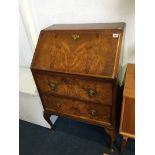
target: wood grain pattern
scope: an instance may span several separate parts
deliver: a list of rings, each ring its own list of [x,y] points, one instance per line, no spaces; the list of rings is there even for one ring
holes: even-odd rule
[[[31,68],[35,81],[44,109],[44,117],[49,122],[48,116],[53,114],[70,118],[103,127],[110,136],[111,140],[110,146],[112,147],[116,136],[115,129],[115,117],[117,99],[116,101],[118,74],[118,66],[125,23],[108,23],[104,24],[89,24],[53,25],[41,31],[31,65]]]
[[[135,100],[130,98],[126,98],[125,101],[124,109],[124,113],[123,117],[122,124],[121,132],[126,133],[133,135],[135,135]]]
[[[43,99],[46,106],[46,110],[56,114],[59,115],[63,114],[71,117],[78,118],[81,120],[91,120],[91,122],[96,122],[101,124],[106,124],[106,123],[110,125],[110,114],[111,108],[108,106],[103,105],[99,104],[91,103],[88,104],[84,102],[82,102],[75,100],[63,98],[58,98],[51,95],[43,95]]]
[[[44,74],[37,74],[36,77],[40,90],[41,93],[55,94],[65,96],[71,97],[77,99],[88,101],[90,101],[103,104],[112,105],[112,83],[90,80],[84,80],[76,78],[72,78],[61,76],[56,76],[52,75],[52,76]],[[95,93],[91,96],[89,96],[89,93],[92,89],[94,92]],[[54,85],[54,89],[53,89],[51,85]]]
[[[135,65],[133,64],[128,64],[127,67],[125,82],[124,90],[123,95],[122,111],[121,113],[120,130],[120,134],[123,135],[122,143],[121,148],[121,152],[123,153],[127,139],[130,138],[135,138]]]
[[[127,67],[125,80],[125,84],[123,93],[123,97],[122,110],[121,115],[120,130],[120,134],[127,135],[131,138],[134,138],[135,128],[135,65],[133,64],[128,64]],[[132,136],[129,136],[130,135]]]
[[[90,31],[95,30],[102,30],[113,29],[117,31],[122,30],[124,29],[125,25],[126,24],[122,22],[118,22],[116,23],[97,23],[81,24],[55,24],[46,28],[45,30],[50,31],[52,30],[53,31],[71,30],[92,30]]]
[[[126,73],[126,77],[125,82],[123,96],[124,96],[132,98],[135,98],[135,65],[133,64],[128,64]]]
[[[118,42],[120,38],[121,37],[115,38],[113,38],[113,34],[116,32],[111,30],[109,31],[87,32],[83,32],[79,31],[75,32],[70,31],[68,32],[53,32],[43,31],[41,32],[39,41],[36,49],[37,53],[37,59],[34,59],[33,62],[32,67],[35,68],[45,69],[45,68],[51,71],[56,71],[70,73],[82,73],[92,75],[101,75],[108,76],[112,77],[113,76],[115,59],[118,46]],[[72,37],[73,34],[79,34],[80,38],[78,40],[74,40]],[[116,33],[121,36],[122,35],[119,31],[119,33]]]

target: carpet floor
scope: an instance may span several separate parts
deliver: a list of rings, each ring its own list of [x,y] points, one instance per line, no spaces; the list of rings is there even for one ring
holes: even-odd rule
[[[108,144],[110,140],[109,136],[107,135],[101,127],[99,127],[64,118],[59,117],[54,126],[55,126],[56,130],[53,132],[46,128],[36,125],[20,120],[19,123],[19,151],[20,155],[103,155],[103,153],[107,153],[111,155],[119,155],[118,147],[120,146],[121,138],[120,134],[117,137],[114,146],[114,151],[113,153],[109,153]],[[130,139],[129,139],[127,143],[124,155],[134,155],[135,153],[135,141]]]

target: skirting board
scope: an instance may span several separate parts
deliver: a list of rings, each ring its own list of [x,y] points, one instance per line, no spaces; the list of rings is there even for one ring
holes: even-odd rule
[[[50,128],[50,126],[45,120],[43,116],[43,109],[40,98],[38,97],[40,96],[36,96],[28,94],[22,93],[20,91],[19,96],[19,118],[22,120],[32,123],[48,128]],[[50,117],[51,120],[53,124],[54,124],[57,119],[57,116],[54,116],[54,115]]]

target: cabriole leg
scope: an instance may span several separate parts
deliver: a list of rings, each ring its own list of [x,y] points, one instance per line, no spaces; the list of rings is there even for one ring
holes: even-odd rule
[[[128,137],[124,136],[123,135],[121,146],[120,152],[121,150],[121,155],[123,155],[127,141]]]
[[[114,151],[113,147],[116,136],[116,133],[114,129],[105,128],[106,133],[110,136],[111,140],[110,144],[110,148],[111,152],[115,152]]]

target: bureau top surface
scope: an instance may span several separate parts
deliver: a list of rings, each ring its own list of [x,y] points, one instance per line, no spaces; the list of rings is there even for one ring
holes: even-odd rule
[[[43,30],[96,30],[111,29],[116,29],[121,30],[125,27],[125,23],[121,22],[119,23],[98,23],[82,24],[58,24],[52,25],[48,27],[45,29]]]
[[[135,65],[133,64],[128,64],[127,66],[126,75],[125,82],[124,91],[123,95],[126,97],[135,98]]]
[[[51,26],[41,31],[39,37],[34,56],[32,62],[31,69],[33,69],[56,72],[76,74],[101,77],[114,79],[117,75],[120,52],[123,33],[123,29],[126,23],[106,23],[104,24],[73,24],[67,25],[69,24],[55,25]]]

